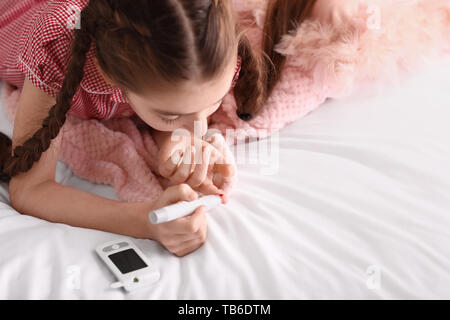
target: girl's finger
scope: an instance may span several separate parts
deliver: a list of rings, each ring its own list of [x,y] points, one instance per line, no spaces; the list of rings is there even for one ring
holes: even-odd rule
[[[174,242],[175,243],[180,244],[188,242],[195,239],[199,238],[199,237],[201,233],[202,227],[195,233],[189,234],[183,234],[175,235],[173,236]]]
[[[206,211],[204,206],[201,206],[194,211],[191,215],[184,217],[178,219],[170,222],[170,227],[174,233],[179,235],[182,234],[191,234],[197,232],[200,228],[201,224],[204,223],[203,219],[206,219],[206,214],[205,216]]]
[[[178,166],[181,165],[181,161],[183,160],[184,154],[183,150],[177,150],[165,161],[160,169],[160,174],[164,177],[168,177],[172,176],[175,172]]]
[[[230,177],[234,175],[235,173],[235,166],[234,161],[232,162],[227,162],[227,158],[223,155],[223,153],[216,149],[214,150],[213,155],[210,160],[210,165],[213,165],[212,170],[219,173],[224,177]]]
[[[204,234],[197,235],[194,239],[192,239],[180,244],[180,247],[176,250],[175,254],[179,256],[182,256],[187,254],[201,247],[206,240],[207,236],[207,229],[206,229]]]
[[[233,154],[229,148],[228,144],[226,142],[225,138],[220,134],[217,133],[209,138],[209,142],[220,152],[221,158],[214,163],[216,164],[214,169],[225,177],[232,177],[235,173],[235,162]]]
[[[204,242],[199,239],[194,239],[181,246],[180,247],[177,251],[174,252],[174,254],[180,257],[184,256],[194,251],[202,246]]]
[[[235,166],[232,164],[215,164],[214,169],[214,171],[219,173],[224,177],[232,177],[235,173]]]
[[[209,145],[207,145],[202,152],[201,159],[201,163],[197,164],[196,165],[195,169],[191,176],[186,182],[188,184],[194,187],[197,187],[201,185],[205,179],[206,179],[209,167],[211,155],[213,151],[213,147]]]
[[[225,193],[221,190],[215,185],[210,181],[207,183],[205,183],[201,185],[198,187],[198,191],[205,195],[219,195]]]
[[[190,201],[197,200],[198,196],[197,192],[192,189],[189,185],[185,184],[180,184],[178,185],[172,186],[166,189],[161,197],[158,202],[156,208],[159,208],[182,201]]]
[[[174,173],[170,178],[170,181],[175,184],[180,183],[184,183],[188,178],[191,172],[191,168],[193,164],[193,160],[192,162],[194,152],[191,146],[187,146],[184,153],[183,160]]]
[[[171,235],[171,243],[175,245],[178,245],[192,240],[198,238],[198,233],[193,233],[195,234],[179,234]]]

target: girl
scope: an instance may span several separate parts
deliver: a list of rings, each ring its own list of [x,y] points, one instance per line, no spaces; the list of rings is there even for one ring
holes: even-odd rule
[[[229,0],[169,0],[160,1],[140,0],[133,1],[119,0],[30,0],[16,1],[4,0],[0,5],[0,77],[23,90],[15,120],[12,143],[2,134],[1,163],[2,180],[9,181],[11,205],[20,212],[54,222],[95,229],[136,237],[156,240],[177,256],[183,256],[199,248],[206,240],[207,228],[204,208],[197,209],[191,216],[156,226],[149,224],[147,216],[149,211],[178,201],[195,199],[198,191],[217,194],[221,192],[211,179],[211,170],[228,178],[234,174],[234,166],[223,161],[224,155],[205,141],[201,142],[206,154],[201,164],[174,166],[170,157],[174,148],[169,139],[171,132],[181,127],[193,131],[195,121],[201,124],[202,135],[206,132],[209,117],[220,107],[224,98],[233,87],[237,106],[237,116],[244,121],[249,121],[260,113],[279,78],[285,58],[273,50],[275,44],[292,26],[306,18],[311,11],[315,1],[300,1],[284,0],[274,1],[268,8],[266,36],[263,46],[266,55],[255,52],[247,38],[236,23],[236,18]],[[160,173],[177,184],[166,190],[157,201],[150,203],[124,203],[101,198],[85,192],[57,184],[54,179],[60,141],[59,133],[68,113],[86,119],[105,119],[124,116],[137,116],[155,130],[154,135],[161,149]],[[190,153],[192,141],[185,141],[184,157]],[[79,23],[73,17],[78,8],[81,12]]]
[[[156,240],[177,256],[182,256],[199,248],[205,242],[207,230],[205,214],[201,208],[188,217],[157,226],[149,224],[147,217],[149,211],[177,201],[196,199],[197,192],[221,194],[215,176],[230,177],[236,172],[232,164],[227,164],[225,152],[198,137],[183,141],[182,159],[192,156],[192,143],[199,142],[205,151],[201,164],[174,164],[171,158],[176,148],[169,137],[179,127],[194,132],[194,123],[200,124],[200,137],[209,126],[223,131],[228,128],[276,130],[313,110],[327,98],[339,96],[366,79],[393,78],[395,72],[447,46],[449,50],[450,4],[448,0],[163,0],[66,0],[2,0],[0,7],[0,77],[23,90],[15,119],[13,141],[2,135],[0,158],[1,178],[9,183],[11,203],[18,211],[50,221]],[[158,200],[150,203],[127,203],[108,200],[55,183],[54,176],[61,138],[59,134],[68,113],[86,119],[102,119],[135,116],[154,129],[154,137],[160,148],[159,173],[175,184],[166,190]],[[72,15],[82,9],[79,27]]]

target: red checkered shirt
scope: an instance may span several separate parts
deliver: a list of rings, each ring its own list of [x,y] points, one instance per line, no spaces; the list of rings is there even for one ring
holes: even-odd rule
[[[22,89],[25,76],[36,86],[51,96],[55,97],[62,86],[66,68],[70,60],[70,51],[71,43],[74,37],[74,30],[76,26],[78,13],[87,5],[88,0],[0,0],[0,78]],[[94,64],[95,48],[93,45],[88,53],[84,70],[84,76],[74,97],[69,113],[84,119],[106,119],[131,116],[135,113],[127,102],[120,89],[106,83]],[[241,60],[239,56],[233,83],[233,87],[238,79],[241,66]]]

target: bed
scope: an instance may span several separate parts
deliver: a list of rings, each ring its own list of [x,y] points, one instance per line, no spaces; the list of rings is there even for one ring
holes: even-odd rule
[[[247,147],[267,151],[272,161],[250,157],[238,159],[238,183],[227,206],[217,208],[208,213],[208,240],[200,249],[182,258],[173,255],[153,240],[132,239],[160,270],[161,278],[154,286],[131,293],[108,287],[115,279],[94,252],[95,245],[120,237],[114,234],[52,223],[19,213],[10,207],[7,184],[0,186],[0,299],[419,299],[450,299],[450,84],[449,78],[450,58],[431,64],[398,86],[379,88],[341,100],[331,100],[301,120],[289,125],[271,140],[252,141]],[[102,185],[95,185],[76,176],[61,162],[57,165],[56,181],[112,199],[117,199],[112,188]],[[0,109],[0,130],[11,136],[13,129]]]

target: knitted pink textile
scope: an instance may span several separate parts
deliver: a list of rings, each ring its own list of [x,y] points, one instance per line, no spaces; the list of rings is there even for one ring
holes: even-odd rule
[[[348,96],[362,84],[377,81],[383,82],[397,80],[407,71],[417,67],[426,60],[450,52],[450,0],[345,0],[346,6],[341,5],[343,0],[318,0],[313,17],[301,25],[293,32],[284,36],[276,48],[278,52],[287,56],[287,63],[280,80],[261,115],[249,122],[244,122],[237,117],[234,97],[230,93],[225,99],[222,107],[212,117],[212,127],[220,130],[224,136],[227,129],[239,129],[242,136],[263,137],[308,114],[330,97],[334,98]],[[69,115],[64,126],[60,157],[76,175],[95,183],[111,185],[121,201],[150,201],[158,197],[167,185],[167,181],[157,175],[155,168],[158,149],[146,124],[136,117],[106,120],[83,120]],[[233,4],[242,24],[248,28],[247,35],[255,47],[260,44],[262,27],[267,0],[233,0]],[[20,92],[5,84],[3,97],[5,108],[9,118],[13,120],[18,103]],[[225,191],[229,194],[236,180],[232,179],[226,182]]]

